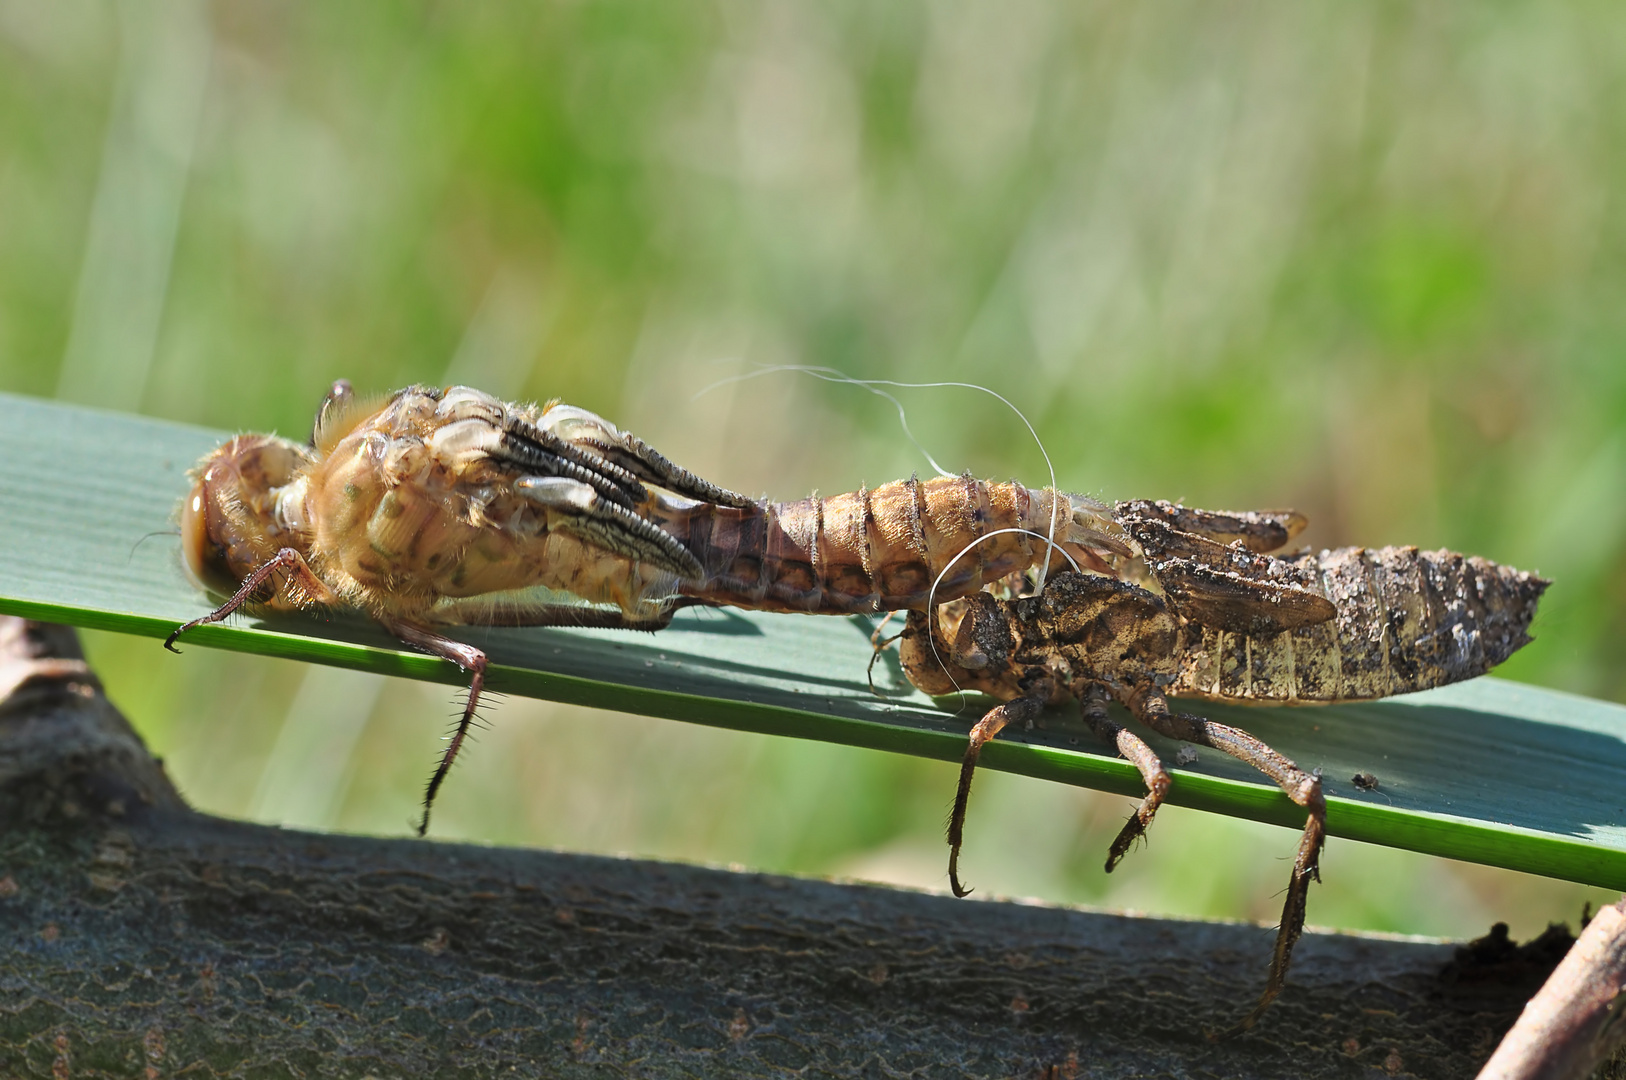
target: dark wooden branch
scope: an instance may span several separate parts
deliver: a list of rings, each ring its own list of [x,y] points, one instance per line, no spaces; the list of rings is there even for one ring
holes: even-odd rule
[[[424,842],[306,834],[221,820],[190,812],[84,666],[70,632],[6,619],[0,631],[0,838],[0,1076],[486,1076],[586,1076],[1255,1077],[1473,1076],[1568,941],[1522,950],[1495,936],[1466,949],[1347,935],[1307,935],[1285,993],[1252,1034],[1214,1045],[1202,1033],[1234,1022],[1252,1003],[1263,981],[1273,934],[1268,928],[1126,917],[647,862]]]

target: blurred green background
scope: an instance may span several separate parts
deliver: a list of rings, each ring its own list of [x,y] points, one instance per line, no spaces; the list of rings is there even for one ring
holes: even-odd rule
[[[1530,646],[1502,675],[1626,701],[1626,24],[1608,4],[1317,4],[565,2],[497,5],[4,2],[0,19],[0,387],[230,429],[307,434],[315,402],[339,375],[366,389],[461,380],[513,398],[560,397],[610,416],[697,472],[736,489],[788,498],[926,470],[887,403],[858,389],[782,373],[697,391],[770,364],[828,364],[867,378],[976,381],[1009,397],[1033,419],[1064,488],[1111,498],[1156,496],[1216,507],[1295,506],[1312,515],[1311,543],[1450,545],[1554,577]],[[654,856],[943,887],[951,765],[509,699],[452,779],[437,810],[437,836]],[[405,834],[453,705],[449,690],[200,649],[170,658],[152,641],[86,634],[94,663],[190,799],[210,811],[308,827]],[[986,772],[979,781],[964,868],[981,892],[1184,914],[1274,919],[1294,834],[1173,808],[1111,878],[1099,866],[1129,801]],[[1469,936],[1504,918],[1523,937],[1609,893],[1333,840],[1310,908],[1312,924]],[[1044,459],[1013,414],[972,391],[901,391],[916,435],[948,467],[1045,483]]]

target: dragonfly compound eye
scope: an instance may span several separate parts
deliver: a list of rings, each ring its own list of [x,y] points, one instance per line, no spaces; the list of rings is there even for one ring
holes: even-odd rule
[[[182,505],[180,516],[183,558],[190,576],[210,593],[230,595],[244,578],[276,551],[280,538],[275,516],[277,492],[291,481],[308,459],[300,447],[274,436],[246,436],[229,440],[199,466],[195,483]]]
[[[223,523],[223,515],[209,477],[212,469],[201,475],[184,502],[181,511],[182,554],[189,576],[208,593],[229,595],[236,589],[236,581],[229,566],[227,546],[214,536]]]

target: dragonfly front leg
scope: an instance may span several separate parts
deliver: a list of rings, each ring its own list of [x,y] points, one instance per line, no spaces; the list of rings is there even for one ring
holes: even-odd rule
[[[180,652],[174,644],[181,635],[196,627],[223,621],[249,601],[258,590],[278,572],[287,572],[290,579],[282,586],[296,585],[300,591],[297,599],[302,606],[308,603],[328,605],[338,603],[330,588],[317,577],[298,550],[285,547],[251,573],[229,599],[209,614],[182,624],[165,639],[164,647],[175,654]]]

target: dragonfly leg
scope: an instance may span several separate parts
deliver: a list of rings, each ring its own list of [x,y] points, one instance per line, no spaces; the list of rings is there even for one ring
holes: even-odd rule
[[[484,687],[487,656],[482,650],[411,624],[393,621],[384,623],[386,629],[398,638],[423,651],[454,662],[471,677],[465,706],[457,725],[425,790],[421,819],[417,831],[420,836],[426,834],[433,802],[465,741]]]
[[[894,643],[901,639],[906,631],[883,638],[882,634],[886,627],[897,614],[896,610],[887,612],[881,621],[875,628],[871,636],[872,654],[866,670],[866,675],[869,688],[872,694],[878,697],[885,697],[876,687],[873,678],[873,669],[884,652]]]
[[[1293,949],[1302,935],[1310,881],[1319,881],[1319,855],[1324,843],[1326,810],[1319,771],[1307,772],[1257,738],[1240,729],[1187,714],[1172,714],[1162,692],[1150,686],[1131,691],[1120,697],[1136,717],[1164,736],[1214,748],[1249,764],[1274,780],[1293,802],[1308,812],[1284,903],[1266,986],[1253,1010],[1233,1028],[1215,1037],[1226,1037],[1250,1029],[1283,988]]]
[[[323,604],[335,604],[336,598],[326,584],[317,577],[297,550],[292,548],[283,548],[252,572],[229,599],[209,614],[183,624],[170,633],[163,646],[171,652],[180,653],[174,643],[184,633],[196,627],[223,621],[249,601],[265,582],[281,571],[290,574],[286,585],[297,585],[303,594],[302,599],[307,602]]]
[[[453,662],[470,675],[468,695],[461,717],[426,788],[418,834],[426,835],[433,802],[467,738],[484,687],[487,656],[482,650],[411,623],[385,620],[382,624],[391,634],[420,650]],[[669,625],[675,605],[641,617],[609,609],[562,605],[549,605],[518,611],[488,613],[484,621],[489,625],[538,626],[566,626],[655,631]]]
[[[1112,844],[1104,868],[1106,872],[1111,873],[1136,840],[1143,836],[1165,798],[1171,783],[1171,778],[1155,752],[1138,736],[1110,719],[1107,710],[1109,696],[1107,688],[1096,682],[1087,688],[1082,699],[1083,718],[1097,736],[1115,747],[1121,755],[1135,765],[1147,787],[1148,792]]]
[[[964,887],[959,879],[957,865],[963,841],[963,830],[973,774],[983,745],[994,738],[1006,726],[1012,723],[1025,724],[1041,712],[1049,697],[1048,687],[1030,688],[1027,695],[1002,704],[989,711],[972,729],[963,759],[954,803],[948,827],[947,838],[950,848],[949,873],[952,891],[956,897],[966,897],[971,890]]]

